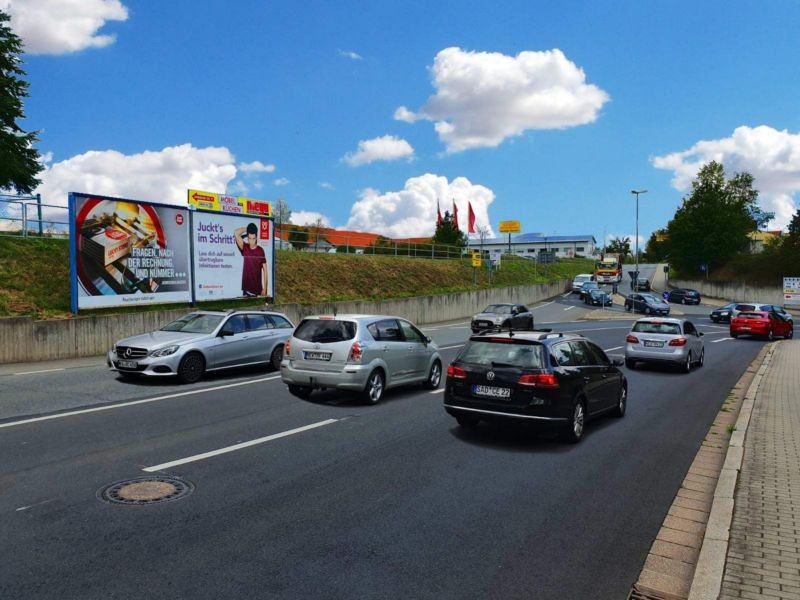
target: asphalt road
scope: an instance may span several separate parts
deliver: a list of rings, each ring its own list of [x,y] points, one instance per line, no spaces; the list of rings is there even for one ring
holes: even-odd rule
[[[62,371],[0,376],[0,598],[352,598],[626,598],[674,496],[724,397],[763,345],[759,341],[727,339],[727,329],[696,318],[706,337],[706,366],[687,375],[663,369],[625,370],[630,388],[627,417],[591,422],[580,445],[561,445],[552,436],[514,427],[483,424],[474,431],[462,431],[442,409],[442,395],[414,388],[390,391],[377,407],[361,406],[344,394],[321,392],[306,402],[290,396],[273,371],[246,371],[220,376],[193,386],[122,381],[101,366],[87,365]],[[196,490],[186,498],[151,506],[116,506],[97,499],[97,491],[113,482],[148,475],[146,469],[177,461],[156,471],[190,480]],[[573,321],[588,310],[572,295],[537,306],[536,322],[560,331],[580,331],[614,354],[621,349],[630,321]],[[441,348],[445,362],[453,358],[468,335],[467,322],[425,327]],[[263,442],[181,463],[183,459],[255,440]],[[317,426],[280,438],[264,438],[311,425]],[[34,403],[21,413],[26,395]],[[68,413],[81,405],[89,412]]]

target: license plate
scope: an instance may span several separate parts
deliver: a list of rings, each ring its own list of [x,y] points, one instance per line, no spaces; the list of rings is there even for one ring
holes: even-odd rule
[[[748,327],[743,327],[745,326],[739,328],[742,330],[748,330],[748,331],[752,328]]]
[[[304,358],[307,360],[330,361],[332,354],[331,352],[325,352],[305,351],[304,354]]]
[[[644,341],[644,346],[647,347],[659,347],[659,348],[664,346],[664,342],[652,341]]]
[[[138,367],[138,363],[136,361],[120,360],[118,362],[118,366],[122,368],[135,369]]]
[[[473,385],[472,390],[474,395],[479,396],[497,398],[510,398],[511,394],[511,388],[504,388],[481,385]]]

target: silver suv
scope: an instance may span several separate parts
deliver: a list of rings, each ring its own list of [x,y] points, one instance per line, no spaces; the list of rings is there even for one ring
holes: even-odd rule
[[[437,388],[441,382],[442,364],[437,345],[410,322],[397,317],[373,315],[340,315],[336,316],[315,316],[305,318],[286,342],[284,357],[281,367],[281,377],[293,395],[307,400],[314,389],[336,389],[357,392],[366,403],[375,404],[380,400],[385,389],[405,384],[421,383],[431,390]]]
[[[290,320],[281,313],[250,309],[234,311],[199,311],[188,314],[151,333],[125,338],[115,343],[107,357],[108,366],[123,375],[176,376],[185,383],[193,383],[199,380],[206,371],[261,364],[271,364],[275,369],[279,368],[283,357],[283,342],[295,327]]]

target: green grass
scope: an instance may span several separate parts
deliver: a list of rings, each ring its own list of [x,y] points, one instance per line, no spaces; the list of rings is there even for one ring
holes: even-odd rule
[[[536,284],[571,278],[580,273],[592,272],[595,263],[590,259],[564,259],[552,265],[538,265],[533,261],[515,257],[504,258],[500,269],[494,272],[491,283],[485,268],[477,269],[477,284],[473,286],[473,269],[469,259],[449,260],[342,254],[317,254],[283,251],[276,251],[277,303],[311,303],[352,300],[370,300],[460,292],[474,289]],[[32,316],[38,318],[64,318],[69,316],[69,247],[67,241],[49,239],[0,237],[0,316]],[[185,306],[172,304],[143,307],[125,307],[88,311],[87,314],[122,313]],[[259,300],[203,302],[204,308],[224,308],[264,304]]]

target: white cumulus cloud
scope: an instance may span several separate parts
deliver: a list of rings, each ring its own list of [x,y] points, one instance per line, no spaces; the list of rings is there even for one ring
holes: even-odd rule
[[[353,153],[348,154],[342,159],[352,167],[356,167],[379,161],[391,161],[406,158],[412,158],[414,154],[414,149],[406,140],[392,135],[386,135],[372,139],[359,141],[357,150]]]
[[[430,120],[450,153],[481,147],[495,147],[508,138],[521,135],[525,130],[566,128],[591,123],[597,119],[599,111],[610,98],[606,92],[595,85],[587,83],[585,73],[558,49],[543,51],[524,51],[514,56],[493,52],[474,52],[451,46],[438,53],[430,70],[436,92],[416,114],[402,105],[395,112],[395,119],[410,122],[420,119]]]
[[[76,52],[89,48],[100,48],[112,44],[116,38],[114,34],[102,34],[98,32],[108,21],[126,21],[129,15],[128,10],[120,0],[0,0],[0,8],[10,15],[12,29],[23,39],[26,53],[37,54],[63,54]]]
[[[66,206],[69,192],[80,192],[181,205],[185,205],[188,188],[212,191],[225,191],[227,186],[236,176],[235,157],[226,147],[195,148],[189,143],[157,151],[146,151],[138,154],[126,155],[114,150],[90,151],[50,165],[39,175],[42,181],[36,190],[46,204]]]
[[[271,173],[276,170],[276,166],[273,164],[265,164],[259,161],[255,161],[248,163],[240,163],[238,167],[240,171],[246,174],[257,173]]]
[[[277,186],[284,186],[289,184],[290,180],[289,179],[285,177],[280,177],[282,178],[278,178],[273,181],[273,184]]]
[[[446,210],[453,213],[453,199],[458,207],[459,225],[462,231],[466,231],[468,223],[468,202],[470,202],[476,215],[476,226],[486,226],[491,228],[488,215],[488,208],[495,198],[493,191],[485,186],[474,184],[464,177],[458,177],[449,182],[446,177],[429,173],[406,180],[403,190],[384,192],[369,188],[365,189],[352,207],[349,219],[346,225],[347,229],[376,233],[395,238],[424,237],[434,235],[437,215],[437,199],[443,215]],[[490,231],[490,238],[495,234]]]
[[[691,189],[691,183],[702,166],[713,160],[724,164],[727,174],[746,171],[755,177],[754,186],[760,193],[761,206],[766,210],[775,213],[775,217],[769,226],[777,228],[786,228],[796,210],[794,194],[800,190],[800,134],[761,125],[756,127],[739,126],[730,137],[713,140],[703,140],[696,143],[689,149],[652,158],[652,163],[657,168],[673,171],[672,186],[685,193]]]
[[[339,56],[353,60],[358,61],[363,60],[363,57],[359,54],[353,51],[348,51],[339,49],[338,52]]]
[[[319,184],[321,188],[329,190],[333,190],[336,188],[335,187],[332,183],[328,182],[322,182]]]
[[[290,220],[292,224],[302,226],[315,225],[320,218],[322,221],[322,226],[327,227],[331,227],[331,222],[329,218],[321,213],[312,211],[292,211],[291,219]]]

